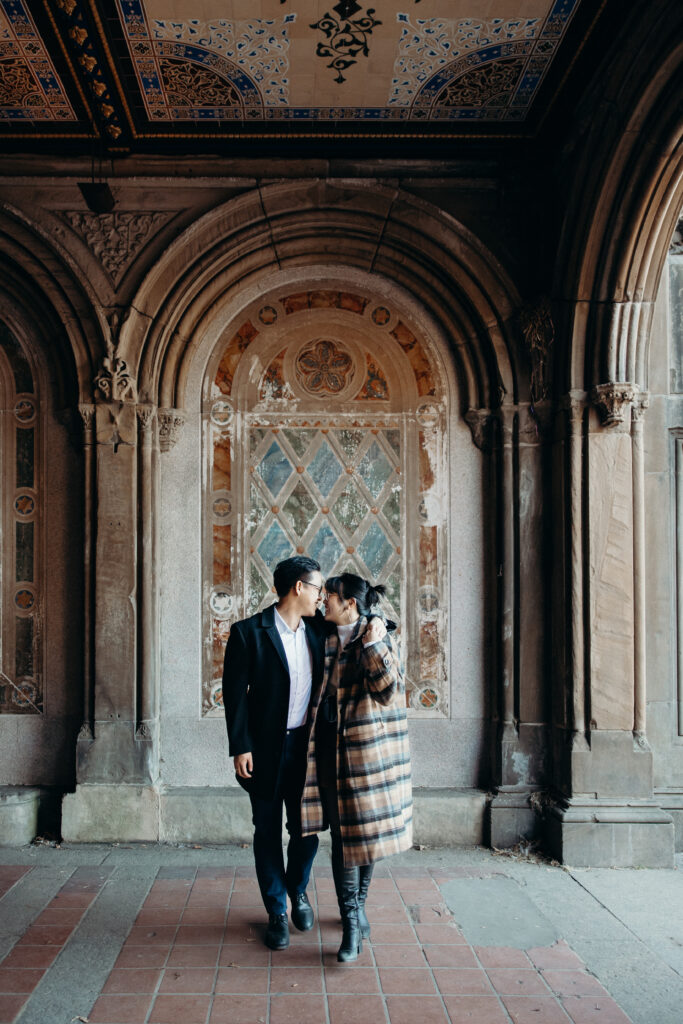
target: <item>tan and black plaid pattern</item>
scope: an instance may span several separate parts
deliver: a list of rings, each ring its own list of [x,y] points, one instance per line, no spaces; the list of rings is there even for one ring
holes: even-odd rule
[[[337,736],[337,787],[345,866],[368,864],[412,846],[412,804],[411,773],[404,682],[398,654],[389,635],[367,649],[363,648],[361,638],[367,621],[361,617],[354,640],[340,652],[336,630],[326,640],[324,681],[312,696],[306,782],[302,799],[302,827],[305,835],[327,828],[317,781],[315,741],[315,721],[321,698],[331,674],[337,686],[339,725]]]

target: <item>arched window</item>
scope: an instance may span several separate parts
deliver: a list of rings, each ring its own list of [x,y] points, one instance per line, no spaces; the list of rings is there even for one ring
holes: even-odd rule
[[[404,315],[364,294],[322,289],[277,296],[246,310],[214,358],[205,392],[205,440],[208,481],[205,540],[205,656],[202,713],[220,709],[222,661],[230,623],[273,603],[272,572],[278,560],[303,552],[320,561],[324,577],[348,570],[388,587],[384,612],[398,623],[405,664],[409,704],[416,712],[442,715],[448,713],[447,642],[448,569],[445,434],[448,418],[447,395],[438,361]]]
[[[0,714],[37,714],[43,711],[43,690],[41,608],[41,558],[39,469],[37,455],[40,450],[40,432],[39,399],[34,372],[16,336],[4,323],[0,321],[0,393],[2,404],[0,451],[2,482],[2,501],[0,527],[2,534],[1,596],[2,608]]]

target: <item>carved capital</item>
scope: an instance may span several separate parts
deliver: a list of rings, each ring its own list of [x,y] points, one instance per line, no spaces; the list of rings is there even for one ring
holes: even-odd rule
[[[90,723],[84,722],[81,726],[77,737],[78,741],[87,742],[92,742],[94,738],[92,727]]]
[[[572,390],[562,397],[560,404],[561,408],[566,411],[569,428],[569,432],[573,434],[580,433],[582,428],[584,412],[587,402],[587,393],[581,390]]]
[[[159,435],[159,447],[162,452],[166,452],[172,449],[177,441],[180,430],[185,422],[185,414],[179,410],[175,409],[158,409]]]
[[[94,383],[102,399],[106,401],[122,401],[135,402],[137,397],[135,381],[129,372],[125,360],[111,353],[104,357],[101,369],[95,378]]]
[[[492,443],[492,415],[490,410],[486,409],[469,409],[465,415],[465,419],[470,429],[474,443],[481,451],[489,451]]]
[[[86,434],[90,433],[94,424],[95,412],[95,408],[94,404],[79,404],[78,409],[82,422],[84,430]]]
[[[641,390],[636,393],[633,403],[631,412],[633,424],[642,424],[645,413],[650,404],[650,396],[648,392]]]
[[[144,405],[137,405],[136,410],[138,420],[143,431],[151,430],[155,409],[154,405]]]
[[[591,394],[591,400],[598,410],[603,426],[612,427],[623,423],[636,394],[636,387],[630,382],[610,382],[593,387]]]

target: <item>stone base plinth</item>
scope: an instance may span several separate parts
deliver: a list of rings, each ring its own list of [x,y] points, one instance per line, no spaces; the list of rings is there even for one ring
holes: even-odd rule
[[[629,867],[674,868],[674,828],[671,815],[653,802],[616,803],[612,801],[578,797],[552,807],[546,818],[546,839],[549,852],[562,863],[579,867]]]
[[[489,804],[488,818],[487,841],[492,848],[503,849],[513,847],[523,839],[528,840],[536,839],[540,831],[540,820],[531,805],[529,792],[512,792],[498,791]]]
[[[683,852],[683,790],[663,789],[661,790],[655,790],[655,798],[662,809],[671,815],[674,824],[675,838],[675,849],[677,853]]]
[[[65,841],[79,842],[155,841],[159,840],[159,795],[155,788],[131,785],[78,784],[75,793],[65,795],[62,806],[62,835]]]
[[[0,790],[0,846],[21,846],[29,843],[37,836],[41,791],[37,788],[17,786],[2,786]]]
[[[156,788],[127,785],[85,785],[78,785],[76,793],[65,795],[62,812],[62,833],[65,840],[75,842],[143,841],[222,843],[250,842],[252,837],[251,807],[246,793],[236,788]],[[484,823],[487,795],[480,790],[419,789],[414,792],[414,842],[431,847],[480,845],[484,842]]]

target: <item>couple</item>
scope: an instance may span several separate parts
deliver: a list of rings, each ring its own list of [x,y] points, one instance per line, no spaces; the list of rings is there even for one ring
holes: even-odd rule
[[[330,826],[332,841],[332,870],[344,930],[337,960],[355,960],[370,932],[365,903],[375,860],[411,847],[412,821],[410,771],[404,685],[397,649],[389,635],[395,624],[383,620],[376,606],[384,589],[348,572],[324,581],[318,563],[302,555],[279,562],[273,574],[278,603],[232,626],[225,654],[223,692],[230,748],[238,781],[249,793],[253,812],[255,866],[262,897],[269,919],[264,941],[272,950],[288,947],[287,895],[291,902],[292,923],[302,932],[311,929],[315,919],[306,892],[320,832]],[[289,837],[286,869],[282,849],[282,810],[285,804]],[[316,607],[323,596],[325,618]]]

